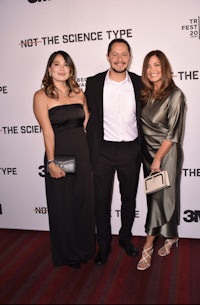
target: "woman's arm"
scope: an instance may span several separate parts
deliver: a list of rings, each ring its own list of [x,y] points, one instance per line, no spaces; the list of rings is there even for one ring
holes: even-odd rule
[[[47,100],[45,94],[41,91],[39,91],[34,94],[33,103],[33,110],[36,118],[42,130],[44,141],[45,149],[48,161],[54,159],[54,134],[49,118],[48,113],[48,109]]]
[[[85,119],[83,124],[85,131],[86,129],[86,128],[89,118],[89,112],[86,98],[84,92],[83,94],[83,104],[85,116]]]
[[[48,111],[47,98],[45,94],[41,89],[34,94],[33,103],[33,110],[36,118],[42,130],[45,148],[47,159],[48,160],[54,160],[54,152],[55,148],[54,133],[51,123],[49,119]],[[58,166],[56,166],[54,162],[53,162],[49,164],[49,168],[51,177],[58,178],[65,176],[65,172],[61,170]]]
[[[161,168],[160,167],[162,158],[165,156],[173,145],[173,142],[168,140],[163,140],[163,141],[155,156],[151,165],[151,171],[153,172],[157,172],[161,170]]]

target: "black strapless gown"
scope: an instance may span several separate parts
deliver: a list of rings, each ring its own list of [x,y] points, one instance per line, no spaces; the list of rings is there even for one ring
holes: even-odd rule
[[[70,155],[76,155],[76,174],[66,174],[66,177],[58,179],[52,178],[46,173],[45,178],[46,192],[51,241],[53,262],[54,266],[59,266],[88,260],[94,256],[95,252],[95,235],[94,212],[94,205],[92,179],[91,168],[89,157],[89,151],[85,132],[83,128],[84,114],[83,106],[80,104],[72,104],[68,105],[63,105],[54,107],[49,110],[49,116],[55,135],[55,154]],[[47,161],[45,155],[45,169]]]

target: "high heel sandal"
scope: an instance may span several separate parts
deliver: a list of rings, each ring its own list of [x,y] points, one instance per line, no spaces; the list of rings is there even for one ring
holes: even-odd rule
[[[169,254],[172,246],[174,245],[172,244],[176,244],[176,247],[178,247],[178,238],[174,238],[176,239],[166,239],[165,243],[163,247],[159,249],[158,254],[161,256],[165,256]]]
[[[145,249],[144,247],[142,253],[142,258],[140,260],[137,265],[137,269],[140,270],[145,270],[150,267],[151,263],[151,258],[153,251],[153,246],[149,248]]]

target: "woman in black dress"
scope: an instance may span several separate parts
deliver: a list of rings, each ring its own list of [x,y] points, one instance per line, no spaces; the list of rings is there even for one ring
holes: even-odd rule
[[[86,99],[84,93],[79,87],[75,79],[75,67],[70,55],[63,51],[57,51],[50,55],[47,65],[44,77],[42,81],[42,88],[35,93],[33,104],[34,113],[42,129],[45,148],[44,164],[46,169],[45,180],[46,194],[49,220],[53,265],[56,266],[68,265],[74,268],[80,268],[82,262],[85,263],[95,254],[95,239],[94,206],[92,179],[88,146],[85,131],[86,125],[89,117]],[[76,162],[76,173],[67,173],[55,164],[55,157],[58,155],[74,155]]]

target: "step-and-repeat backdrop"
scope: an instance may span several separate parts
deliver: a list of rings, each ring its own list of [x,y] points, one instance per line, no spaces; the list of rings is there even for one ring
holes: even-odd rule
[[[124,38],[130,43],[133,53],[133,60],[129,70],[141,75],[142,64],[145,54],[154,49],[159,49],[165,52],[171,63],[176,84],[183,90],[186,96],[188,109],[186,119],[186,126],[184,142],[184,161],[182,171],[181,194],[181,223],[179,229],[179,236],[189,238],[200,238],[200,146],[199,142],[200,118],[200,0],[162,0],[126,0],[122,1],[116,0],[16,0],[0,0],[0,38],[1,42],[0,71],[0,228],[40,230],[49,230],[45,192],[43,159],[44,149],[42,134],[33,113],[33,93],[40,88],[47,61],[51,53],[59,49],[67,51],[72,57],[76,65],[77,71],[77,80],[84,91],[87,77],[108,68],[106,57],[107,46],[113,38]],[[146,213],[146,201],[144,193],[143,174],[141,169],[137,200],[137,213],[132,232],[136,235],[141,236],[145,235],[144,228]],[[115,177],[111,214],[112,230],[113,234],[117,234],[120,226],[120,201],[118,181]]]

